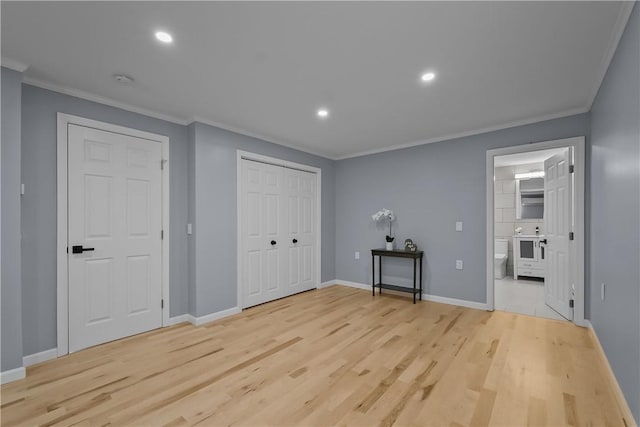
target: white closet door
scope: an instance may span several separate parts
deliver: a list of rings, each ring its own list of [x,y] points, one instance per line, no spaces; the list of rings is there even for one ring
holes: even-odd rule
[[[68,135],[68,181],[69,207],[68,211],[69,273],[69,351],[73,352],[84,348],[160,327],[162,322],[161,253],[161,144],[143,139],[74,125],[70,125]],[[83,252],[73,253],[73,245],[82,248]]]
[[[312,173],[290,169],[285,169],[285,177],[288,214],[287,230],[288,262],[288,280],[285,294],[289,295],[316,288],[315,278],[316,218],[316,175]]]
[[[286,211],[282,206],[282,168],[275,166],[243,159],[242,164],[242,174],[243,194],[242,198],[243,244],[243,259],[242,278],[245,308],[283,297],[283,275],[286,270],[285,259],[281,252],[284,222],[283,217]]]

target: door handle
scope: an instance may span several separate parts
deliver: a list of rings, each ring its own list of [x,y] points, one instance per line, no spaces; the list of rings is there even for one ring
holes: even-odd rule
[[[275,240],[271,240],[270,244],[272,245],[276,245],[277,242]]]
[[[547,239],[541,239],[540,242],[541,244],[545,244],[546,246],[547,242]]]
[[[75,254],[82,253],[86,251],[93,251],[96,249],[94,248],[85,248],[81,245],[73,245],[72,248],[72,253]]]
[[[298,241],[295,237],[292,241],[294,244],[298,243]]]

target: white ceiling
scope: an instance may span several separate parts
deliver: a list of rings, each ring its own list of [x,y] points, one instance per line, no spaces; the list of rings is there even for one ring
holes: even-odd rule
[[[588,110],[631,10],[629,3],[613,2],[268,2],[2,2],[2,56],[29,66],[24,76],[27,82],[111,100],[134,110],[149,111],[182,123],[198,120],[333,158],[337,158],[444,139]],[[162,28],[172,33],[175,41],[170,47],[159,44],[153,37],[154,30]],[[421,72],[432,69],[438,74],[428,86],[419,83]],[[121,72],[136,79],[130,86],[117,83],[111,76]],[[322,105],[330,110],[330,118],[319,121],[314,112]]]
[[[553,155],[560,153],[567,148],[558,148],[552,149],[541,150],[500,156],[494,157],[494,167],[513,166],[537,163],[542,163]]]

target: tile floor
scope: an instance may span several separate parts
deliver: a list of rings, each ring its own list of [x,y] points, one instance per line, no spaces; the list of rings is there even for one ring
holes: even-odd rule
[[[505,311],[558,320],[566,320],[556,312],[545,304],[544,299],[544,285],[543,281],[528,280],[514,280],[513,277],[507,276],[504,279],[495,279],[495,309]]]

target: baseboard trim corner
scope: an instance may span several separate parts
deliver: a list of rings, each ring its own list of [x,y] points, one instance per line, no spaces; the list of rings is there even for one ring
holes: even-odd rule
[[[20,367],[14,369],[5,371],[0,373],[0,384],[4,384],[20,380],[26,378],[26,371],[24,367]]]
[[[57,348],[47,350],[29,355],[23,357],[23,366],[26,367],[30,366],[50,360],[57,358],[58,356]]]
[[[319,289],[325,288],[327,287],[338,284],[338,281],[334,279],[329,281],[320,283],[320,285],[316,288]]]
[[[190,315],[188,314],[184,314],[182,315],[177,316],[173,317],[170,317],[169,320],[168,324],[165,326],[171,326],[176,325],[182,323],[186,323],[184,322],[190,323]]]
[[[625,426],[638,426],[638,425],[631,411],[627,401],[622,391],[604,350],[598,338],[597,334],[593,325],[589,319],[585,319],[585,323],[589,333],[596,346],[596,349],[604,365],[608,375],[607,376],[608,381],[614,393],[615,400],[621,413],[623,414],[624,419],[623,421]]]
[[[232,308],[213,313],[203,316],[198,317],[189,315],[189,322],[196,326],[200,326],[207,323],[240,313],[242,310],[237,306]]]

